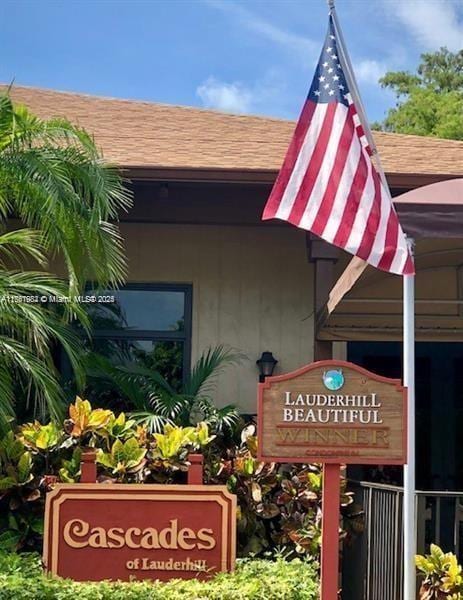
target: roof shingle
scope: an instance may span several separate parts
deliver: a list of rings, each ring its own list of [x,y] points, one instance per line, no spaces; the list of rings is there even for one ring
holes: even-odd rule
[[[28,87],[14,86],[11,93],[13,100],[26,105],[40,117],[62,116],[81,126],[93,134],[106,159],[122,167],[154,167],[203,169],[262,170],[277,171],[280,167],[295,124],[291,121],[262,117],[226,114],[214,111],[180,106],[107,98]],[[383,167],[387,173],[463,175],[463,142],[408,135],[374,132]]]

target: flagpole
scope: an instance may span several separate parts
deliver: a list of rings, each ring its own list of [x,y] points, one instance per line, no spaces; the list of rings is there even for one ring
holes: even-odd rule
[[[415,275],[403,275],[403,372],[404,386],[408,387],[407,404],[408,417],[407,422],[407,463],[404,467],[404,488],[403,511],[404,546],[403,561],[403,600],[416,600],[416,578],[415,563],[416,545],[415,470],[416,466],[415,457],[415,327],[414,305]],[[391,197],[390,191],[380,159],[366,116],[365,110],[361,100],[352,65],[348,53],[344,50],[345,44],[342,32],[335,9],[335,0],[327,0],[336,33],[340,43],[338,47],[339,57],[345,73],[347,83],[366,137],[374,155],[378,173],[385,188]],[[414,240],[408,239],[411,254]]]
[[[339,40],[338,52],[340,53],[340,59],[343,69],[356,110],[372,153],[375,158],[376,165],[378,173],[385,188],[388,192],[390,197],[390,191],[373,136],[366,116],[366,112],[362,102],[351,61],[348,53],[344,51],[345,43],[343,33],[337,16],[334,0],[327,0],[336,33]]]
[[[416,600],[416,573],[415,569],[416,537],[415,467],[416,463],[415,458],[415,318],[414,313],[415,291],[415,275],[403,275],[403,350],[404,372],[404,385],[408,391],[407,416],[407,463],[404,467],[404,488],[403,511],[404,541],[404,550],[403,565],[404,569],[403,600]],[[413,256],[413,240],[408,238],[410,252]]]

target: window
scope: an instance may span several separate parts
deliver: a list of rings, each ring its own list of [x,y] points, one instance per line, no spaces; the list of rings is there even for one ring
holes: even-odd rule
[[[137,362],[140,366],[159,371],[175,389],[179,389],[189,371],[191,350],[191,323],[192,289],[190,285],[165,284],[138,284],[129,284],[117,291],[99,291],[94,293],[100,296],[114,296],[114,302],[89,304],[89,312],[93,326],[93,349],[118,364]]]

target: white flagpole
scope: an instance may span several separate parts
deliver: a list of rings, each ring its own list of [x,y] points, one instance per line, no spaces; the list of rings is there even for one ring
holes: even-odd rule
[[[415,275],[404,275],[403,280],[403,372],[404,386],[408,387],[407,408],[408,412],[407,427],[407,463],[404,467],[404,485],[403,518],[404,540],[403,567],[404,574],[403,585],[403,600],[416,600],[416,581],[415,560],[416,548],[415,467],[416,463],[415,458],[415,332],[414,299]],[[375,157],[377,169],[382,182],[390,197],[390,190],[379,157],[357,86],[352,66],[348,55],[334,5],[334,0],[327,0],[337,36],[339,41],[338,48],[340,59],[352,97],[370,147]],[[412,252],[413,241],[409,239],[410,252]]]
[[[408,388],[407,418],[407,463],[404,467],[404,487],[403,510],[404,544],[403,569],[404,573],[403,600],[416,600],[416,575],[415,566],[416,544],[416,534],[415,467],[416,463],[415,458],[415,318],[414,314],[415,290],[415,275],[404,275],[403,280],[403,338],[404,386]],[[413,255],[413,239],[408,239],[410,251]]]

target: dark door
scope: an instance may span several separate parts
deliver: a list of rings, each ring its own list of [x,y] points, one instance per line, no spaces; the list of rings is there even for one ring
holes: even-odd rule
[[[463,490],[463,439],[460,434],[463,424],[463,343],[416,343],[416,479],[417,489],[426,490]],[[402,347],[400,343],[390,342],[349,342],[348,347],[348,359],[374,372],[389,377],[402,378]],[[378,476],[374,469],[361,469],[362,476]],[[399,476],[394,472],[393,479]],[[387,468],[385,476],[387,480]]]

